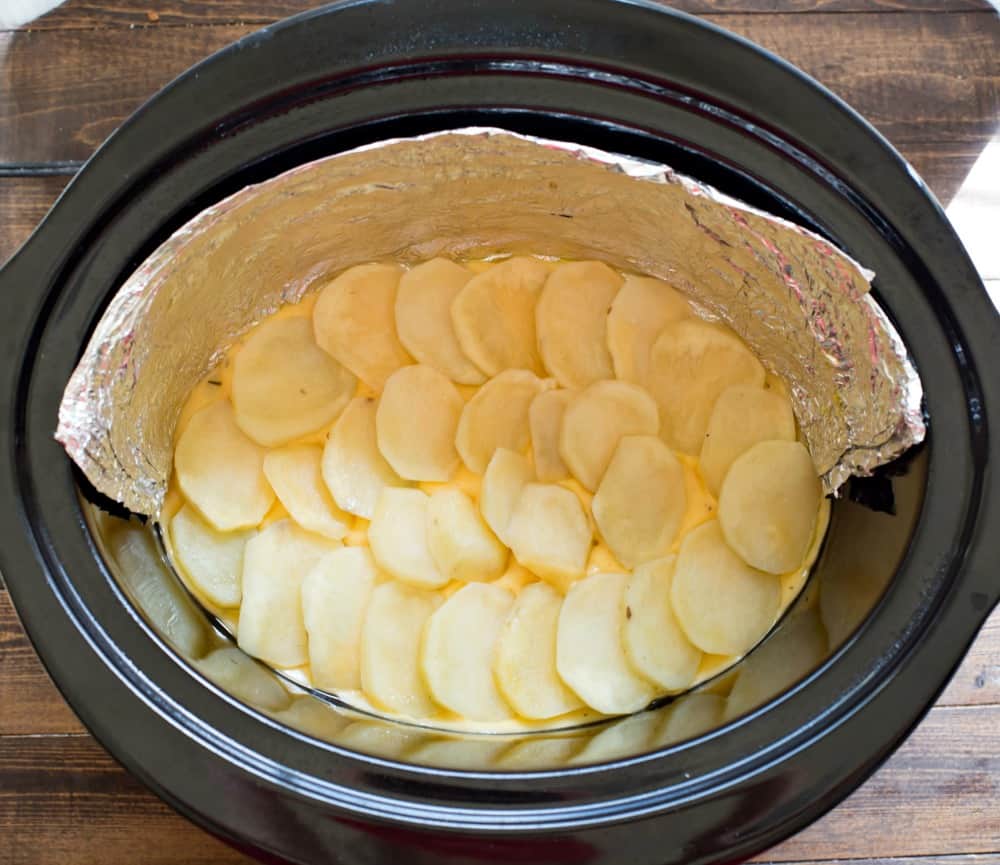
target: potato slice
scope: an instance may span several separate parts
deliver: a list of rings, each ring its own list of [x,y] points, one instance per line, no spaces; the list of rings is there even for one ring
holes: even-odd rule
[[[592,737],[585,747],[575,754],[570,762],[575,765],[580,765],[607,762],[640,754],[650,750],[650,738],[660,723],[660,714],[654,711],[644,711],[610,723]]]
[[[313,682],[316,687],[330,691],[361,689],[360,663],[362,630],[370,598],[376,582],[377,571],[369,549],[362,547],[343,547],[322,557],[305,576],[301,590],[304,622],[308,637],[309,656]]]
[[[352,517],[337,506],[322,479],[323,447],[310,444],[299,444],[286,446],[269,452],[264,461],[264,473],[282,504],[295,522],[305,529],[335,540],[343,539],[350,529]]]
[[[456,296],[474,274],[466,268],[444,258],[436,258],[413,267],[400,278],[395,305],[395,320],[400,341],[405,348],[419,363],[431,366],[455,382],[468,385],[481,385],[486,379],[481,370],[466,357],[457,338],[451,316],[451,306]]]
[[[397,579],[417,587],[431,589],[441,587],[449,581],[449,577],[441,572],[433,560],[428,544],[427,529],[429,496],[420,490],[389,487],[384,490],[376,507],[368,532],[368,539],[372,553],[378,566]]]
[[[656,435],[660,429],[656,404],[643,389],[633,384],[615,381],[602,381],[594,384],[579,393],[568,405],[563,416],[559,448],[561,456],[576,479],[589,491],[595,491],[601,480],[622,437],[632,435]]]
[[[175,450],[174,463],[178,484],[185,497],[218,531],[230,531],[255,526],[261,522],[274,501],[274,493],[263,472],[265,450],[249,439],[237,426],[231,404],[224,400],[210,404],[193,415],[181,435]]]
[[[618,560],[627,567],[633,568],[647,561],[666,555],[670,550],[686,512],[687,501],[683,466],[669,448],[657,436],[625,436],[620,440],[592,502],[592,512],[600,533]]]
[[[720,395],[712,411],[701,450],[699,464],[708,489],[718,497],[724,478],[734,460],[759,442],[771,440],[795,441],[795,420],[790,402],[782,394],[750,385],[734,385],[725,389]]]
[[[483,476],[479,502],[480,510],[487,524],[503,543],[510,546],[508,528],[515,506],[524,486],[535,478],[530,460],[526,456],[502,447],[496,449]]]
[[[221,533],[212,528],[191,505],[185,504],[171,519],[169,530],[173,549],[177,562],[196,589],[205,595],[211,602],[223,607],[238,607],[242,598],[241,578],[245,545],[255,532],[253,530]]]
[[[428,733],[417,727],[391,722],[368,719],[355,721],[349,725],[337,735],[334,741],[340,747],[392,760],[399,760],[428,739]]]
[[[512,711],[499,692],[494,681],[492,665],[496,642],[514,600],[513,594],[501,587],[484,583],[470,583],[449,597],[428,620],[421,648],[422,671],[433,698],[444,707],[470,720],[497,721],[509,718]]]
[[[660,435],[674,448],[688,454],[699,454],[715,402],[724,390],[734,384],[744,384],[762,387],[765,380],[765,370],[758,360],[735,334],[722,326],[694,318],[671,322],[662,331],[651,348],[647,385],[659,408],[661,425]]]
[[[612,378],[614,373],[606,339],[606,323],[610,306],[623,282],[622,277],[605,264],[597,261],[562,263],[547,279],[535,310],[538,347],[545,367],[564,388],[583,388],[599,380]]]
[[[702,735],[721,725],[726,704],[725,698],[713,693],[695,692],[680,697],[672,704],[653,738],[653,747],[663,747]]]
[[[350,402],[332,429],[323,451],[322,470],[323,480],[338,506],[347,512],[371,520],[383,488],[405,486],[404,482],[384,459],[377,446],[376,423],[376,404],[373,398],[357,397]]]
[[[690,641],[706,653],[743,656],[764,636],[773,624],[779,610],[781,593],[778,578],[750,567],[726,544],[718,520],[712,520],[692,530],[684,537],[677,559],[671,590],[671,599],[675,616]]]
[[[451,316],[457,338],[464,354],[487,376],[495,376],[507,369],[529,370],[543,376],[544,370],[536,345],[535,306],[551,269],[540,260],[526,257],[515,257],[494,266],[472,278],[456,296],[451,306]]]
[[[526,450],[530,440],[528,417],[531,402],[537,395],[553,386],[553,381],[538,378],[533,373],[522,370],[506,370],[490,380],[466,403],[459,422],[456,435],[456,447],[463,461],[470,471],[482,475],[497,448],[505,448],[518,452]]]
[[[282,520],[269,525],[246,543],[242,578],[243,594],[237,634],[239,647],[249,654],[278,667],[297,667],[309,661],[308,642],[302,611],[301,586],[305,576],[322,556],[341,547],[340,543],[303,531],[290,520]]]
[[[432,493],[427,508],[427,542],[432,557],[439,571],[448,579],[467,582],[490,581],[500,577],[506,569],[508,552],[484,521],[472,499],[459,489],[443,489]]]
[[[415,481],[444,482],[451,478],[460,463],[455,446],[456,430],[465,405],[455,386],[449,379],[432,367],[423,365],[411,365],[399,369],[388,378],[377,408],[376,423],[378,447],[388,463],[402,478]]]
[[[398,265],[374,263],[352,267],[327,284],[320,292],[313,311],[313,321],[316,340],[320,347],[375,391],[380,391],[388,378],[397,368],[412,363],[412,359],[400,343],[396,333],[395,320],[395,301],[402,270]]]
[[[571,735],[534,735],[521,737],[498,757],[497,766],[507,771],[518,771],[547,770],[563,768],[569,759],[589,740],[587,736]]]
[[[503,750],[508,747],[508,743],[504,737],[488,735],[476,738],[466,734],[459,737],[431,737],[406,755],[406,761],[432,767],[484,772],[489,771]]]
[[[735,460],[727,474],[719,496],[719,522],[728,544],[750,565],[773,574],[783,574],[797,567],[804,559],[812,537],[821,497],[820,483],[808,451],[800,442],[770,441],[758,443]]]
[[[418,719],[436,714],[437,709],[424,683],[420,669],[420,644],[425,624],[442,600],[439,595],[396,582],[389,582],[377,586],[372,593],[363,627],[361,675],[363,692],[371,701],[382,708]]]
[[[508,541],[519,563],[563,592],[567,591],[571,583],[583,576],[592,540],[591,527],[579,499],[572,491],[553,484],[527,483],[518,498],[507,529]]]
[[[302,317],[268,319],[255,329],[235,357],[233,365],[232,394],[236,423],[251,438],[259,444],[272,447],[319,430],[333,421],[344,408],[355,390],[356,378],[316,344],[310,319]]]
[[[682,295],[665,282],[651,277],[628,275],[613,302],[607,318],[607,343],[617,378],[642,385],[646,382],[651,348],[662,329],[669,323],[692,315],[692,309]]]
[[[277,676],[236,647],[229,646],[213,651],[195,664],[200,673],[216,685],[245,703],[255,708],[270,711],[281,711],[290,705],[291,697]]]
[[[557,635],[557,668],[562,679],[587,705],[606,714],[625,714],[641,710],[656,696],[651,684],[634,672],[627,660],[621,637],[625,593],[628,581],[628,574],[595,573],[573,584],[566,596],[560,612]]]
[[[535,397],[529,408],[529,425],[533,458],[538,479],[545,482],[551,482],[568,479],[569,471],[559,452],[559,444],[563,415],[567,406],[577,393],[572,390],[558,389],[544,391]]]
[[[494,661],[494,672],[499,690],[519,716],[531,719],[553,718],[583,707],[583,703],[567,688],[559,677],[556,665],[556,640],[559,616],[563,600],[562,596],[546,583],[537,582],[524,587],[518,595],[498,639]]]

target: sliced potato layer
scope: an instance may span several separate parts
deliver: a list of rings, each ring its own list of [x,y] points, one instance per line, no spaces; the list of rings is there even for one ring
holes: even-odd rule
[[[439,570],[432,557],[428,544],[427,529],[429,496],[418,489],[386,488],[381,495],[368,531],[368,539],[372,553],[379,567],[399,580],[421,588],[437,588],[446,584],[450,579]]]
[[[500,542],[484,521],[475,504],[465,493],[457,489],[443,489],[435,492],[431,495],[427,510],[427,539],[430,553],[440,572],[447,578],[466,582],[491,581],[501,576],[506,568],[508,555],[506,547]]]
[[[204,594],[211,602],[223,607],[237,607],[242,599],[241,579],[245,544],[254,535],[254,530],[222,533],[215,530],[202,518],[192,506],[185,504],[174,516],[170,523],[170,535],[173,549],[179,565],[198,591]]]
[[[666,283],[656,278],[628,275],[613,302],[607,320],[607,343],[617,378],[642,385],[646,382],[651,348],[662,329],[669,323],[692,315],[692,309],[682,295]]]
[[[480,494],[480,510],[488,525],[501,541],[510,546],[508,528],[515,506],[524,486],[535,479],[530,460],[524,455],[502,447],[496,449],[484,473]]]
[[[286,446],[269,452],[264,461],[264,473],[282,504],[297,523],[303,528],[333,539],[343,539],[350,529],[351,516],[337,506],[323,481],[322,472],[323,448],[317,445],[300,444]]]
[[[532,402],[529,411],[529,421],[533,459],[538,479],[545,482],[552,482],[569,478],[569,471],[559,452],[559,444],[563,415],[566,408],[575,395],[575,391],[562,389],[544,391],[536,396]]]

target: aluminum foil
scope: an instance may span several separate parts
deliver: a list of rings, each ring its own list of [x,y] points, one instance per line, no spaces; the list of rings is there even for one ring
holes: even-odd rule
[[[796,414],[827,492],[835,492],[851,474],[866,474],[923,438],[920,382],[897,333],[868,292],[872,274],[816,234],[748,206],[666,167],[576,145],[477,128],[381,142],[313,162],[241,191],[200,213],[157,249],[120,289],[100,322],[64,393],[56,437],[99,490],[137,513],[158,516],[170,476],[176,420],[191,389],[248,327],[346,267],[382,258],[416,262],[438,255],[481,257],[511,252],[603,260],[617,267],[661,277],[688,295],[703,311],[726,321],[791,388]]]

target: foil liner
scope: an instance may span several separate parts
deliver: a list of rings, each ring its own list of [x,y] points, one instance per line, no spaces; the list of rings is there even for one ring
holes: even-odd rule
[[[750,345],[767,367],[789,383],[796,414],[827,492],[834,493],[851,474],[866,474],[923,438],[920,382],[898,334],[868,292],[872,274],[815,233],[752,208],[667,167],[568,143],[531,138],[495,129],[472,128],[378,143],[309,163],[239,192],[200,213],[162,244],[123,285],[103,316],[63,395],[56,437],[98,490],[138,513],[158,516],[171,472],[175,425],[190,390],[249,326],[349,266],[378,259],[423,260],[437,255],[482,257],[519,252],[573,258],[599,258],[617,267],[661,277],[688,295],[706,315],[724,320]]]

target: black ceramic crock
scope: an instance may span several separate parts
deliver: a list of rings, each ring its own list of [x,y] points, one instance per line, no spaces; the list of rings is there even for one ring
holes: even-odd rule
[[[736,861],[781,840],[836,804],[899,744],[940,692],[1000,595],[997,473],[992,464],[1000,421],[1000,331],[995,310],[938,205],[905,162],[869,125],[821,87],[778,59],[716,28],[647,3],[606,0],[375,0],[336,4],[264,29],[198,65],[149,102],[88,163],[29,241],[0,274],[2,367],[0,371],[0,562],[16,608],[50,674],[90,730],[121,762],[181,812],[244,849],[297,862],[406,862],[715,863]],[[874,291],[907,342],[923,380],[930,437],[924,447],[838,503],[813,583],[839,610],[840,634],[808,669],[782,670],[781,652],[755,653],[773,685],[733,721],[654,749],[626,743],[594,762],[542,757],[535,771],[501,771],[487,760],[450,762],[425,749],[420,759],[312,730],[261,709],[261,689],[227,693],[160,614],[136,559],[114,554],[67,458],[52,438],[61,393],[95,322],[118,286],[169,233],[205,206],[247,184],[313,158],[375,140],[473,124],[497,126],[663,161],[745,200],[815,228],[878,273]]]

